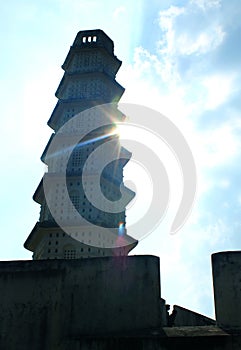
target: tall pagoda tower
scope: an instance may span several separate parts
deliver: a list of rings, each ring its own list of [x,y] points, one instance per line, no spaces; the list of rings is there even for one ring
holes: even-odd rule
[[[124,91],[123,87],[116,82],[115,76],[122,62],[114,55],[114,48],[113,41],[101,30],[79,31],[72,45],[62,67],[65,73],[56,92],[58,102],[47,124],[54,130],[41,158],[48,168],[34,194],[33,199],[41,205],[40,217],[23,246],[33,252],[33,259],[77,259],[87,257],[125,255],[136,246],[138,241],[127,235],[125,227],[125,206],[118,211],[115,205],[123,192],[130,201],[135,194],[123,185],[123,168],[131,156],[130,152],[121,147],[115,126],[116,122],[124,120],[124,115],[117,109],[117,104]],[[92,191],[98,182],[102,193],[113,205],[113,210],[102,210],[94,205],[98,192]],[[111,151],[114,160],[107,164],[99,177],[99,168],[106,158],[105,144],[111,141]],[[78,134],[85,135],[75,146],[68,155],[69,144]],[[50,149],[56,140],[60,147],[57,152]],[[90,194],[86,194],[85,185],[88,186]],[[90,155],[92,160],[84,167]],[[93,154],[97,149],[101,149],[99,153]],[[76,118],[81,113],[81,118]]]

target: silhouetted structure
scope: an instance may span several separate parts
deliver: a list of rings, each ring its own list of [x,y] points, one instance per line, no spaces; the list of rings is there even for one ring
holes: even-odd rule
[[[120,197],[120,188],[132,199],[134,193],[123,186],[123,168],[131,156],[130,152],[120,146],[118,135],[115,128],[115,122],[122,121],[125,117],[117,108],[117,104],[125,89],[115,81],[115,76],[122,62],[114,54],[114,46],[112,41],[102,30],[91,30],[78,33],[62,67],[65,72],[56,93],[58,102],[47,124],[56,131],[51,137],[40,159],[48,166],[48,171],[39,185],[33,197],[35,201],[41,205],[40,219],[35,226],[25,243],[24,247],[34,252],[33,259],[72,259],[86,257],[120,255],[126,255],[138,243],[126,234],[125,225],[125,209],[124,204],[120,212],[115,211],[115,203]],[[104,196],[112,202],[112,212],[101,210],[90,203],[97,195],[92,184],[99,183]],[[97,171],[107,157],[104,146],[100,155],[92,156],[97,148],[111,140],[112,156],[117,159],[108,164],[107,158],[106,165],[100,177]],[[78,136],[85,135],[73,149],[71,155],[69,150]],[[83,169],[90,154],[92,158],[84,174]],[[58,144],[58,149],[53,151],[49,148],[54,142]],[[84,189],[86,183],[90,188],[89,199]],[[50,209],[46,198],[46,194],[52,203]],[[81,119],[77,113],[84,112]],[[101,104],[102,108],[92,108]],[[71,202],[66,201],[69,195]],[[105,106],[109,102],[112,106]],[[101,231],[101,227],[107,228]]]
[[[41,204],[40,219],[24,245],[34,252],[34,261],[20,261],[0,262],[0,289],[1,293],[0,314],[0,349],[7,350],[102,350],[113,349],[174,350],[178,349],[197,350],[241,350],[241,252],[224,252],[213,254],[212,259],[216,321],[175,304],[170,315],[169,306],[161,296],[159,262],[159,258],[152,256],[125,256],[136,243],[123,232],[122,238],[130,245],[117,247],[92,247],[79,240],[78,234],[86,233],[86,227],[81,224],[78,231],[73,213],[65,205],[60,183],[64,176],[60,166],[64,164],[59,155],[48,151],[49,145],[41,158],[49,165],[48,177],[53,178],[52,186],[47,187],[53,200],[66,228],[73,227],[77,234],[72,237],[64,232],[55,221],[46,204],[42,180],[34,196],[35,200]],[[96,104],[119,98],[123,90],[113,79],[120,63],[113,55],[113,43],[101,30],[79,32],[63,66],[66,72],[56,94],[60,99],[48,123],[57,132],[66,120],[72,120],[75,114]],[[88,146],[112,137],[119,151],[118,137],[111,132],[114,124],[110,124],[102,130],[95,130],[82,140],[69,159],[66,176],[68,192],[77,209],[84,215],[82,209],[90,204],[78,202],[86,200],[79,184],[83,169],[82,164],[91,150],[83,142],[87,141]],[[118,169],[115,177],[114,168],[107,168],[102,181],[103,191],[108,188],[112,199],[116,198],[115,190],[122,182],[122,169],[130,153],[123,151],[127,155],[123,161],[119,158],[114,166]],[[118,220],[124,220],[124,210],[119,217],[111,216],[103,217],[90,214],[90,228],[101,219],[102,227],[110,229],[111,235],[102,239],[112,239],[118,232]],[[71,138],[74,133],[70,125],[68,137],[64,132],[60,135],[60,154],[64,153],[63,138]],[[95,172],[93,167],[87,175],[86,181],[94,181]],[[112,114],[122,117],[115,107]],[[102,254],[123,256],[94,257]],[[94,240],[93,236],[88,234],[88,240]],[[107,92],[109,84],[113,87]]]

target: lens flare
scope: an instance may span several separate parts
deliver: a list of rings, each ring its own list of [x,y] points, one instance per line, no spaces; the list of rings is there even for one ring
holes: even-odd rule
[[[123,222],[121,222],[119,223],[118,234],[119,238],[120,237],[124,236],[125,231],[125,227]]]

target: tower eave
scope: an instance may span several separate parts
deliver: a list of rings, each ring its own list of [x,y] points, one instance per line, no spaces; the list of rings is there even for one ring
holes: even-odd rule
[[[75,99],[77,100],[59,100],[56,105],[47,123],[49,127],[56,131],[60,128],[60,126],[58,122],[61,118],[61,115],[64,111],[65,106],[69,108],[74,107],[78,107],[76,115],[88,109],[96,107],[101,105],[105,105],[106,101],[100,99],[98,100],[81,100]],[[118,122],[122,122],[124,121],[126,117],[122,112],[117,109],[117,101],[115,104],[113,101],[112,106],[113,104],[113,110],[112,115],[115,114],[116,116],[116,121]],[[114,108],[114,104],[116,108],[115,110]]]
[[[24,248],[34,253],[35,253],[36,249],[36,247],[40,244],[44,237],[44,236],[50,232],[56,231],[56,230],[64,232],[57,224],[52,222],[46,221],[42,222],[37,222],[28,237],[24,243]],[[127,254],[133,249],[135,248],[139,241],[130,236],[125,234],[122,238],[122,236],[118,237],[118,246],[113,248],[109,247],[103,248],[101,248],[107,251],[115,251],[116,249],[117,253],[121,247],[125,247]],[[81,244],[87,246],[89,245],[80,242],[77,244]]]
[[[24,244],[24,248],[25,248],[30,251],[34,252],[36,246],[41,240],[43,232],[40,222],[37,222],[26,240]]]
[[[56,91],[55,96],[59,99],[67,100],[71,100],[80,99],[81,101],[81,97],[76,96],[72,97],[65,97],[61,95],[63,95],[67,85],[72,81],[82,80],[87,78],[91,78],[94,76],[95,78],[99,77],[100,81],[104,81],[107,85],[111,85],[111,87],[112,95],[114,91],[115,93],[112,98],[107,98],[103,96],[99,95],[97,99],[104,99],[106,103],[114,101],[119,101],[125,90],[119,83],[112,79],[106,74],[103,72],[87,72],[85,73],[65,73]],[[89,100],[95,99],[94,97],[90,96],[89,98],[85,96],[82,99],[85,100],[91,99]]]
[[[43,183],[43,178],[42,178],[33,196],[33,199],[36,203],[41,204],[43,203],[44,199]]]
[[[79,53],[80,51],[81,53],[84,51],[87,52],[91,51],[94,49],[98,49],[98,51],[102,52],[104,56],[105,55],[108,55],[109,59],[111,59],[115,66],[115,68],[113,72],[114,77],[115,76],[122,64],[122,61],[117,58],[118,57],[114,55],[110,55],[110,53],[105,49],[96,45],[97,46],[86,46],[83,51],[83,47],[77,47],[71,46],[66,58],[64,62],[61,67],[65,72],[67,72],[75,55]],[[103,69],[108,74],[104,67]]]
[[[45,148],[43,153],[42,154],[40,158],[42,162],[46,164],[47,166],[46,159],[46,154],[51,143],[53,139],[55,134],[53,133],[52,133],[48,142]]]

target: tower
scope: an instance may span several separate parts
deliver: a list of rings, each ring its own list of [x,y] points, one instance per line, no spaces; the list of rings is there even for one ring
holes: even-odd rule
[[[102,30],[89,30],[78,33],[71,47],[62,67],[65,73],[56,92],[58,101],[47,124],[54,130],[40,159],[49,167],[34,194],[33,199],[41,205],[40,217],[29,236],[24,244],[25,248],[33,252],[33,259],[75,259],[86,257],[125,255],[136,246],[137,241],[127,235],[125,227],[125,205],[118,211],[116,204],[123,193],[130,201],[135,194],[123,185],[123,168],[131,156],[130,152],[121,147],[115,124],[119,121],[123,121],[125,117],[117,108],[117,104],[124,91],[123,87],[116,82],[115,76],[122,62],[114,55],[114,47],[113,42]],[[112,209],[104,210],[95,205],[96,200],[103,195],[112,205]],[[107,142],[112,146],[109,154],[111,161],[107,159],[106,149]],[[99,183],[100,193],[95,189]]]

